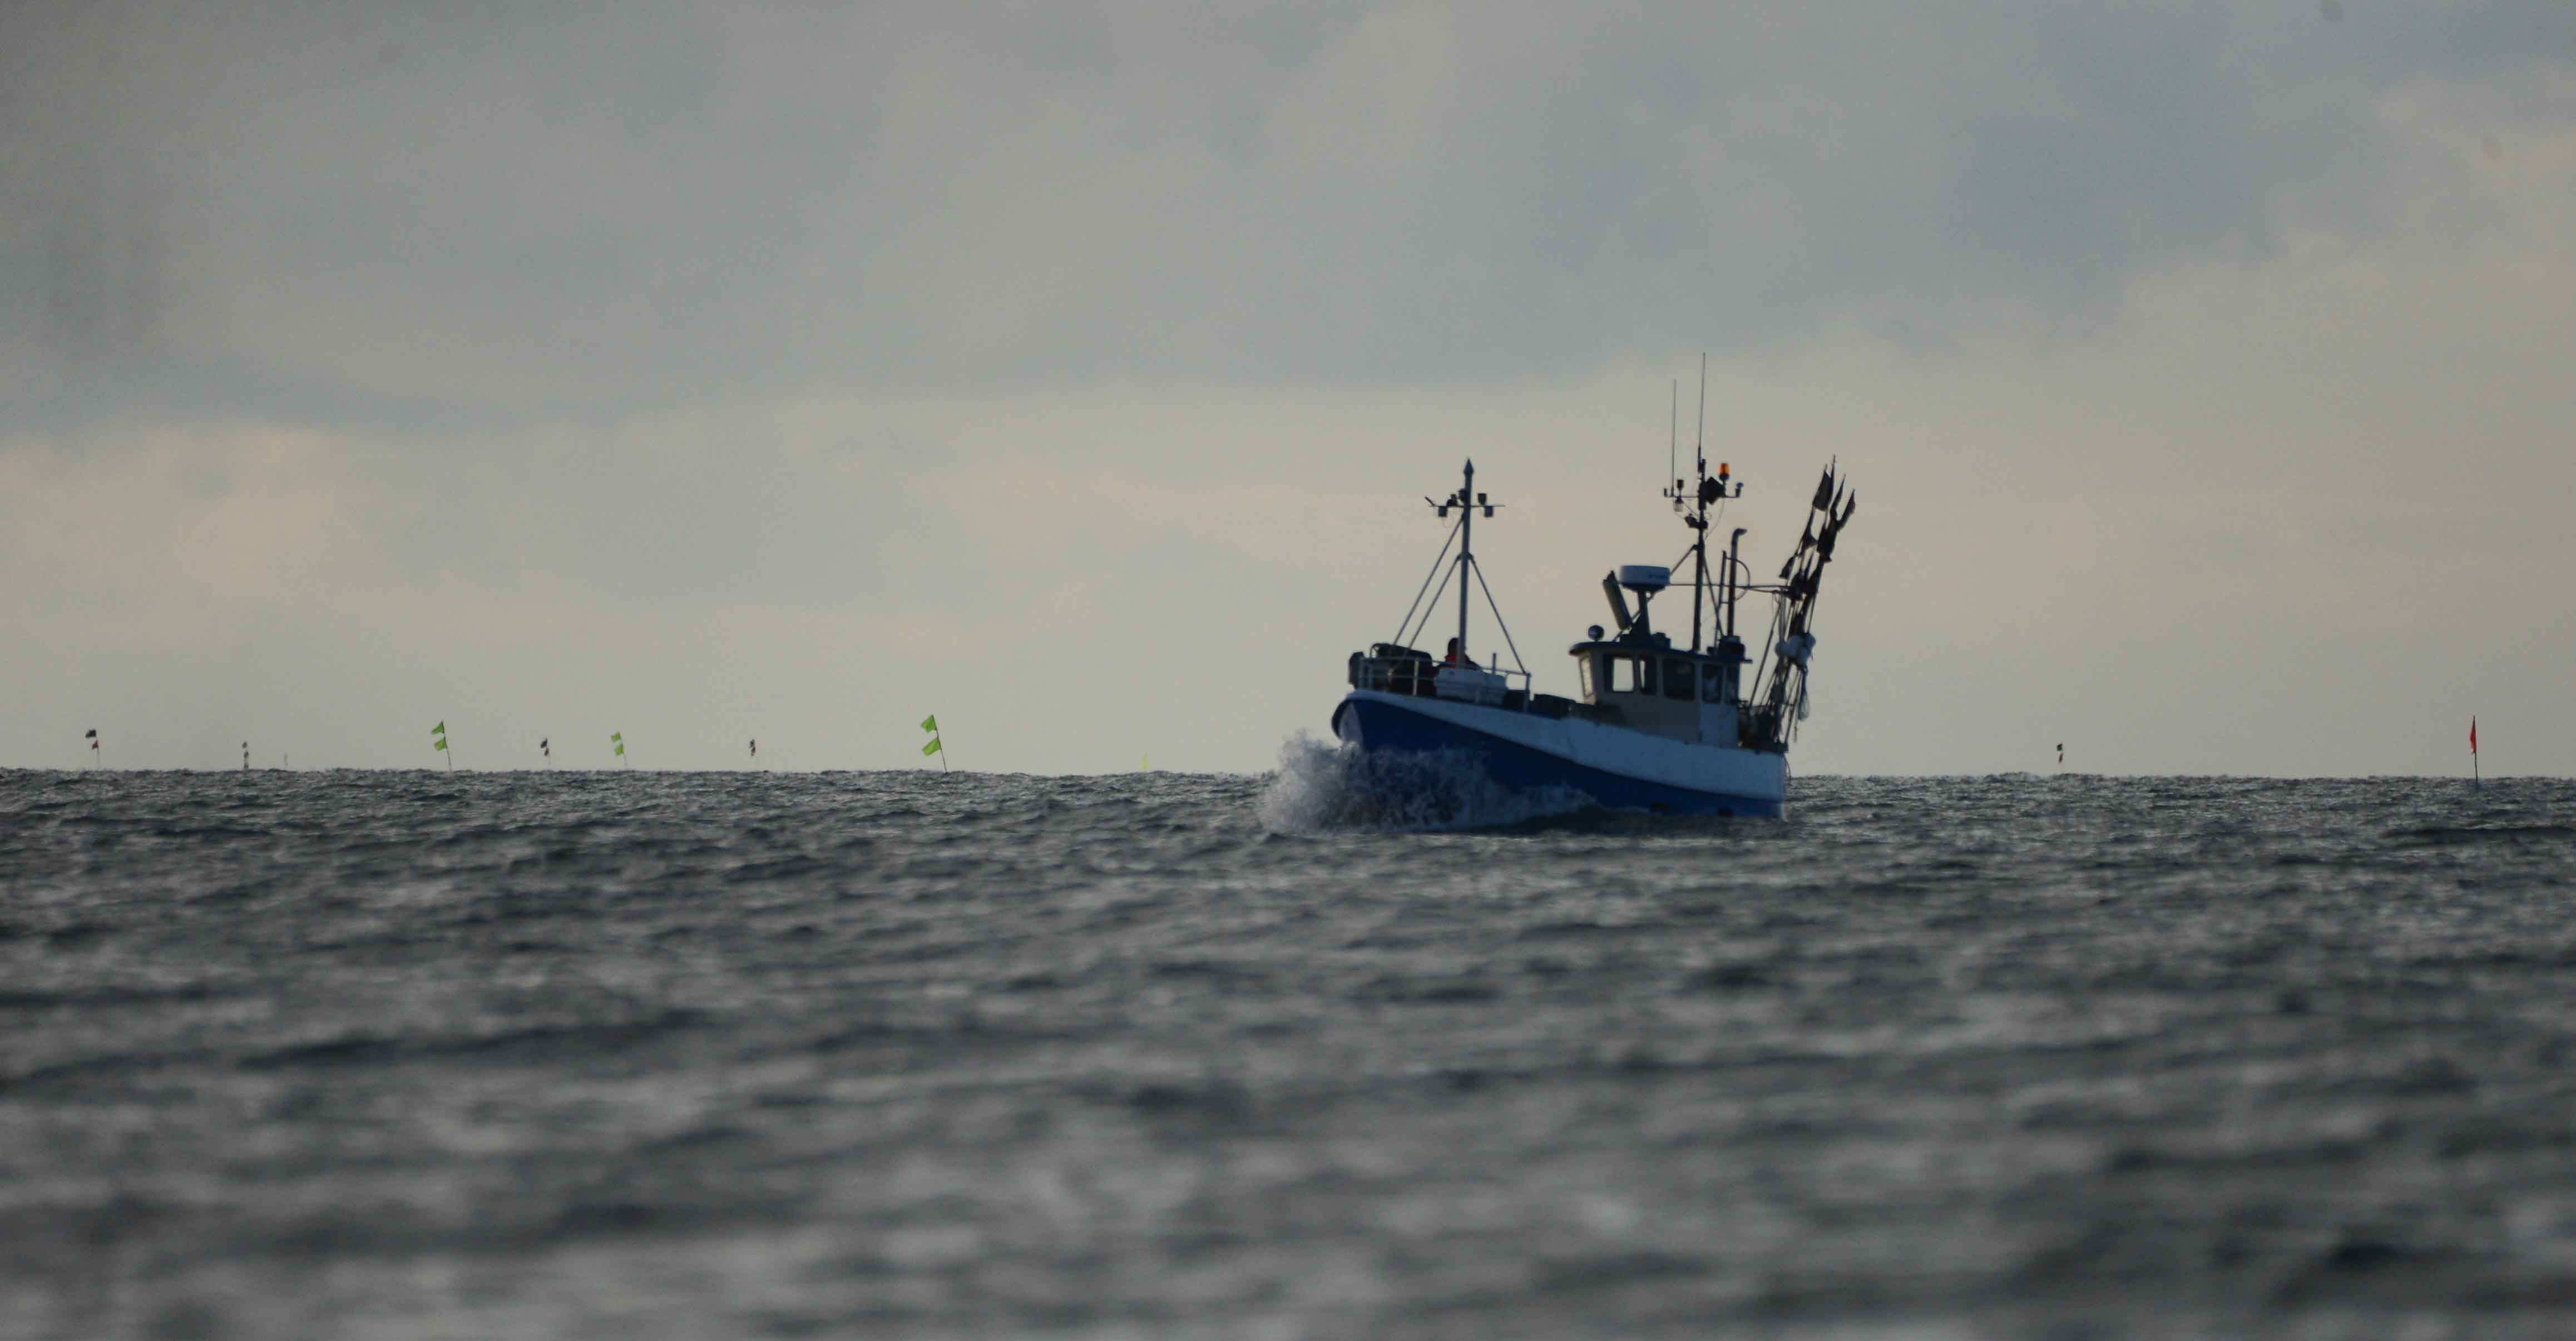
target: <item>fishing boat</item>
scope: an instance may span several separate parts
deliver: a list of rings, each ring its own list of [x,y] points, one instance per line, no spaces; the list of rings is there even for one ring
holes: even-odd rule
[[[1712,477],[1702,446],[1694,483],[1676,475],[1663,493],[1690,532],[1690,545],[1675,565],[1621,565],[1602,578],[1613,627],[1594,626],[1569,647],[1580,689],[1574,699],[1536,692],[1472,551],[1473,520],[1503,506],[1477,490],[1474,462],[1466,462],[1461,487],[1443,499],[1424,498],[1439,518],[1458,516],[1393,640],[1349,654],[1348,691],[1331,716],[1337,738],[1356,751],[1450,754],[1469,762],[1501,787],[1515,791],[1569,790],[1601,808],[1657,814],[1774,817],[1783,815],[1789,785],[1788,749],[1805,717],[1818,584],[1857,499],[1829,464],[1813,496],[1804,533],[1773,583],[1752,583],[1739,553],[1746,529],[1734,528],[1722,555],[1710,553],[1711,528],[1744,487],[1722,460]],[[1457,631],[1440,658],[1415,647],[1453,584],[1457,587]],[[1770,621],[1758,662],[1737,630],[1738,608],[1747,595],[1771,597]],[[1477,662],[1469,622],[1471,587],[1482,592],[1505,648]],[[1688,590],[1691,602],[1687,643],[1656,627],[1655,599]],[[1675,583],[1675,569],[1685,562],[1687,585]]]

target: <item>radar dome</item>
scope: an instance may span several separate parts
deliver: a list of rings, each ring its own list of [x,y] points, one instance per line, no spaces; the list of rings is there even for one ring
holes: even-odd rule
[[[1622,565],[1618,571],[1618,584],[1630,591],[1642,594],[1651,594],[1664,590],[1670,583],[1670,568],[1657,565]]]

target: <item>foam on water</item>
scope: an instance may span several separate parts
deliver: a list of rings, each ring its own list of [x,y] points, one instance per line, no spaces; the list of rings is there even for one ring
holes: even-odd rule
[[[1496,828],[1593,809],[1591,796],[1563,785],[1534,790],[1507,789],[1494,782],[1471,754],[1455,750],[1432,752],[1364,752],[1352,746],[1325,743],[1302,733],[1283,744],[1279,766],[1259,800],[1258,815],[1266,828],[1282,833],[1363,832],[1422,832]]]

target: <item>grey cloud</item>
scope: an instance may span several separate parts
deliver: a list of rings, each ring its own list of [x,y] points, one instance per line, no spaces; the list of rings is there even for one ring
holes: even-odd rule
[[[365,525],[375,546],[415,582],[452,574],[473,589],[506,590],[534,579],[567,581],[581,588],[581,599],[613,608],[712,608],[731,604],[802,605],[859,598],[928,599],[929,589],[902,539],[950,519],[947,504],[924,489],[924,471],[942,461],[945,451],[890,433],[798,453],[781,446],[778,433],[754,417],[706,416],[615,434],[541,435],[428,454],[398,446],[372,446],[357,465],[368,483]],[[968,579],[984,571],[972,555],[947,560],[947,576]]]
[[[1917,343],[2055,331],[2096,314],[2144,267],[2266,253],[2291,223],[2365,232],[2389,152],[2372,101],[2402,83],[2566,59],[2565,10],[2533,3],[2319,12],[2210,3],[2074,10],[2031,0],[1987,5],[1372,8],[1148,5],[632,6],[24,6],[7,11],[6,200],[0,202],[0,340],[18,371],[0,377],[22,426],[215,413],[477,433],[520,422],[616,422],[712,396],[1075,378],[1426,380],[1590,368],[1634,352],[1781,347],[1845,325]]]

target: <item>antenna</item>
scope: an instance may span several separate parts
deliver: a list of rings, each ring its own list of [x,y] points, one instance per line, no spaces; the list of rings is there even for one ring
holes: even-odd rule
[[[1685,518],[1695,534],[1690,553],[1693,559],[1692,628],[1690,648],[1696,654],[1702,649],[1702,614],[1708,596],[1706,541],[1709,495],[1705,454],[1705,413],[1707,354],[1703,350],[1700,375],[1697,425],[1695,429],[1695,483],[1692,497],[1698,508],[1696,516],[1685,512]]]
[[[1677,511],[1681,507],[1677,494],[1679,483],[1677,472],[1677,431],[1678,379],[1674,379],[1671,385],[1671,414],[1668,432],[1668,465],[1667,478],[1672,481],[1672,488],[1666,491],[1666,496],[1674,498]]]
[[[1700,378],[1697,437],[1695,449],[1699,473],[1705,475],[1705,417],[1707,354],[1703,350]]]

